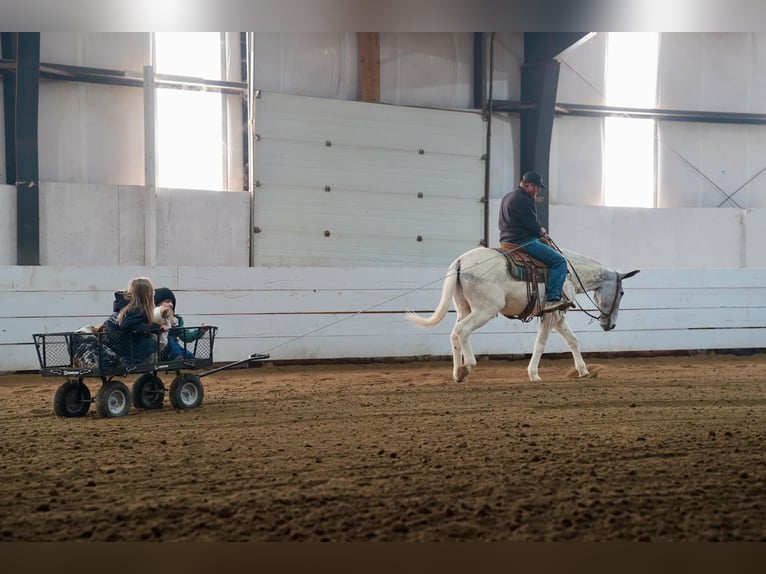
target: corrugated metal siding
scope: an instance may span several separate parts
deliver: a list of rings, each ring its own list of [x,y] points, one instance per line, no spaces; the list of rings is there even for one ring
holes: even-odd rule
[[[425,109],[264,93],[255,101],[255,210],[254,265],[349,265],[446,264],[462,251],[477,246],[483,236],[484,128],[479,112]]]

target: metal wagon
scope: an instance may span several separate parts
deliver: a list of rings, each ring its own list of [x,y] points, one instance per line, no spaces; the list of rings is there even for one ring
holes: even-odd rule
[[[197,408],[202,403],[204,392],[201,377],[247,362],[264,360],[270,355],[255,353],[241,360],[196,374],[182,371],[199,369],[213,364],[213,350],[217,327],[174,328],[169,331],[169,335],[182,335],[181,331],[197,329],[197,337],[191,343],[179,339],[187,359],[162,360],[166,349],[159,338],[156,339],[156,350],[140,362],[133,361],[134,351],[129,339],[115,345],[114,335],[103,332],[91,332],[85,329],[72,332],[42,333],[33,335],[42,377],[62,377],[66,380],[56,390],[53,402],[54,414],[64,417],[82,417],[89,411],[91,403],[95,403],[98,414],[106,418],[126,416],[132,405],[139,409],[151,410],[162,408],[166,393],[173,408],[181,410]],[[94,398],[85,382],[86,377],[101,379],[101,386]],[[176,375],[167,389],[159,375],[162,372],[171,372]],[[117,378],[138,374],[130,389]]]

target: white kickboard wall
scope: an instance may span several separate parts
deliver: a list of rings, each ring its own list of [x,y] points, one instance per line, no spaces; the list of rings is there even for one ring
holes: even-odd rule
[[[454,322],[454,312],[434,329],[425,330],[407,323],[402,312],[408,308],[429,314],[437,304],[446,268],[354,268],[88,267],[0,267],[0,372],[39,370],[32,333],[68,331],[104,320],[110,313],[115,285],[123,287],[132,276],[148,275],[157,286],[169,286],[177,296],[178,310],[189,327],[202,322],[220,327],[213,354],[216,362],[233,362],[256,352],[267,352],[276,360],[451,356],[449,332]],[[607,352],[763,348],[766,337],[766,269],[707,269],[693,270],[645,269],[624,283],[625,292],[616,330],[605,332],[579,310],[568,312],[568,322],[579,338],[583,352]],[[538,321],[526,323],[498,316],[470,337],[476,354],[522,355],[531,353]],[[553,332],[545,351],[552,353],[568,352],[563,340]],[[582,294],[577,298],[587,310],[593,307]]]

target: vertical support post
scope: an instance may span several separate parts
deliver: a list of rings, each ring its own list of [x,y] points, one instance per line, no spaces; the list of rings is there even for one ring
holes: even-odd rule
[[[38,146],[39,73],[40,63],[40,33],[19,33],[17,37],[16,66],[15,120],[15,158],[16,162],[15,179],[17,194],[17,265],[40,265],[39,177]]]
[[[244,127],[241,134],[242,139],[243,159],[243,163],[242,167],[243,171],[243,190],[250,191],[249,161],[250,162],[249,132],[247,124],[249,120],[249,112],[250,92],[248,80],[250,76],[249,69],[249,33],[240,31],[239,36],[240,40],[239,44],[240,66],[240,81],[244,83],[247,87],[246,96],[242,98],[240,103],[241,109],[241,116]]]
[[[156,222],[157,200],[156,142],[156,93],[154,72],[152,66],[144,66],[143,70],[144,104],[144,136],[145,158],[145,188],[144,233],[144,264],[151,267],[156,266],[157,255],[157,227]]]
[[[221,103],[222,131],[223,153],[221,154],[222,172],[223,177],[222,188],[225,192],[231,189],[229,184],[230,178],[230,171],[229,158],[230,154],[229,135],[229,122],[228,97],[225,93],[220,93]],[[229,80],[228,76],[229,72],[227,65],[229,56],[227,52],[227,32],[220,32],[220,68],[225,75],[223,80]]]
[[[490,32],[489,48],[489,72],[488,76],[489,80],[488,94],[485,101],[483,116],[486,123],[485,163],[483,204],[483,236],[480,244],[485,247],[489,247],[489,213],[490,191],[491,155],[493,100],[494,58],[494,32]],[[484,48],[483,35],[482,36],[481,48],[482,54],[480,59],[475,58],[475,65],[484,65],[484,59],[483,52]],[[481,77],[483,85],[486,75],[482,69]],[[485,90],[482,86],[481,97],[484,97]],[[476,85],[475,87],[475,98],[476,96]],[[476,69],[473,74],[476,76]]]
[[[487,76],[485,62],[485,35],[481,32],[475,32],[473,35],[473,108],[478,109],[483,109],[487,103],[487,97],[486,78]]]
[[[357,33],[359,59],[359,86],[360,100],[368,102],[380,102],[380,40],[379,33],[375,32],[361,33]]]
[[[15,92],[17,73],[15,67],[1,70],[3,81],[3,101],[6,177],[4,182],[8,185],[15,185],[16,179],[16,161],[15,138],[16,129],[15,116]],[[4,32],[0,34],[0,54],[3,59],[11,59],[15,61],[17,57],[16,53],[17,33]]]
[[[522,66],[522,101],[534,104],[531,108],[521,111],[521,139],[520,162],[522,173],[533,169],[543,177],[543,181],[548,182],[550,150],[560,63],[552,59],[529,63]],[[543,197],[543,201],[537,206],[538,218],[543,226],[548,227],[549,202],[547,192]]]
[[[256,187],[255,172],[255,108],[257,95],[254,86],[254,41],[253,32],[247,32],[247,142],[248,164],[247,168],[248,186],[250,194],[249,258],[249,266],[253,267],[255,263],[255,237],[256,233],[255,224],[256,205],[255,200]]]

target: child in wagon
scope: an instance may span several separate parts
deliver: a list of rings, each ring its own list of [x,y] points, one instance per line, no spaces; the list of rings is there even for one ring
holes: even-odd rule
[[[127,359],[129,363],[137,364],[145,362],[158,348],[156,336],[163,332],[169,330],[167,326],[154,323],[153,286],[150,280],[146,277],[137,277],[130,280],[126,291],[115,292],[115,300],[113,304],[113,313],[104,323],[104,330],[107,334],[107,343],[117,354]]]
[[[166,287],[159,287],[154,292],[154,302],[156,306],[173,309],[174,313],[174,317],[172,320],[172,328],[168,335],[167,345],[164,350],[161,357],[164,360],[173,360],[190,359],[194,358],[194,354],[179,341],[190,343],[200,338],[206,331],[205,323],[201,323],[200,327],[192,329],[184,329],[184,319],[179,315],[175,314],[177,304],[175,295],[172,290]]]

